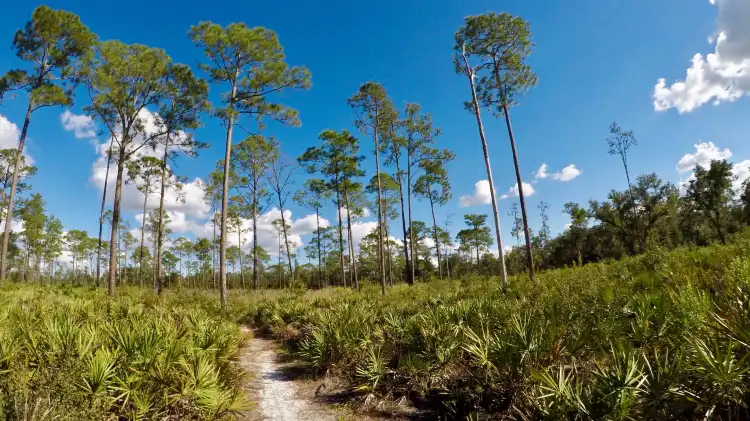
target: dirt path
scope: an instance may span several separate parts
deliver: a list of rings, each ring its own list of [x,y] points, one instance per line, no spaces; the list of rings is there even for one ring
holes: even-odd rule
[[[238,420],[253,421],[336,421],[340,419],[347,419],[345,412],[337,410],[314,401],[314,391],[301,388],[299,383],[289,378],[284,369],[286,364],[279,361],[279,356],[277,350],[277,344],[273,341],[252,337],[241,352],[240,364],[251,376],[246,388],[250,399],[253,403],[253,409],[242,415]],[[247,327],[242,327],[243,332],[251,336],[253,334]]]

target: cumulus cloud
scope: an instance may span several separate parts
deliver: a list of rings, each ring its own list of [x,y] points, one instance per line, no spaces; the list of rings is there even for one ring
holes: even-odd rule
[[[96,132],[94,122],[92,118],[86,115],[78,115],[73,113],[69,110],[65,110],[60,117],[61,123],[65,131],[72,131],[77,139],[87,139],[96,137]]]
[[[17,125],[9,120],[0,113],[0,149],[13,149],[17,148],[20,137],[20,131]],[[24,154],[27,164],[31,165],[34,162],[25,149]]]
[[[716,104],[735,101],[750,92],[750,27],[747,23],[750,19],[750,3],[746,0],[708,0],[716,6],[718,14],[716,31],[709,39],[710,44],[715,42],[714,52],[704,55],[697,53],[692,59],[692,64],[687,70],[685,79],[668,85],[665,78],[660,78],[654,88],[653,97],[654,108],[658,111],[676,108],[679,113],[689,112],[709,102]]]
[[[695,153],[689,153],[684,155],[678,162],[677,167],[678,171],[683,172],[692,171],[695,166],[698,165],[705,167],[709,166],[712,160],[723,160],[728,159],[732,156],[732,152],[728,148],[723,149],[719,148],[712,142],[695,144],[694,146],[696,150]]]
[[[483,204],[491,204],[491,197],[489,183],[487,180],[480,180],[475,185],[475,192],[471,195],[461,196],[459,203],[459,207],[465,207]],[[514,196],[518,197],[519,195],[517,184],[513,184],[506,193],[500,196],[501,200]],[[532,196],[535,192],[533,185],[524,181],[522,184],[525,198],[526,197]]]
[[[188,217],[201,218],[207,217],[211,207],[205,200],[204,183],[199,177],[184,184],[179,195],[174,189],[167,189],[165,193],[165,209],[169,211],[184,212]],[[98,157],[92,167],[90,182],[100,190],[104,189],[105,179],[107,179],[107,152],[113,139],[109,139],[97,146]],[[144,196],[133,184],[124,184],[122,188],[121,206],[124,211],[142,211]],[[149,135],[157,133],[159,129],[155,119],[155,115],[146,111],[142,111],[142,118],[144,125],[144,131]],[[114,196],[117,167],[115,162],[111,162],[109,168],[107,194],[110,198]],[[135,155],[139,156],[150,156],[161,158],[165,149],[161,146],[154,149],[146,147],[140,149]],[[158,208],[159,202],[158,195],[150,195],[147,201],[147,210]],[[128,178],[127,168],[124,173],[124,179]],[[174,178],[170,181],[175,182]]]
[[[277,208],[273,208],[259,216],[257,224],[258,246],[262,248],[272,256],[278,256],[279,242],[278,233],[273,225],[274,220],[281,219],[281,213]],[[294,220],[291,210],[284,210],[284,217],[287,223],[291,227],[288,233],[288,239],[293,250],[298,250],[305,245],[302,237],[313,233],[317,227],[317,222],[314,213]],[[210,220],[199,222],[185,218],[178,213],[174,218],[170,212],[171,222],[167,225],[176,233],[191,233],[196,237],[212,238],[214,231],[214,226]],[[240,237],[235,229],[230,229],[227,235],[227,243],[231,246],[240,246],[246,252],[251,251],[253,238],[252,227],[252,219],[242,219],[242,244],[240,244]],[[325,218],[321,217],[320,222],[321,227],[328,227],[331,223]],[[137,216],[139,221],[143,216]]]
[[[700,165],[705,168],[709,167],[712,160],[729,160],[733,155],[732,151],[727,148],[722,149],[718,147],[712,142],[694,144],[696,151],[692,153],[685,154],[678,162],[676,167],[682,177],[679,183],[680,194],[685,193],[690,180],[694,179],[694,175],[693,171],[696,165]],[[736,192],[740,190],[745,180],[750,179],[750,159],[733,164],[732,172],[735,177],[733,187]]]
[[[459,202],[459,207],[466,207],[483,204],[490,204],[491,202],[490,186],[488,180],[479,180],[475,185],[474,193],[470,195],[461,196]]]
[[[518,185],[517,183],[510,187],[507,193],[501,195],[500,199],[503,200],[508,198],[512,196],[519,197],[519,192]],[[532,184],[526,182],[522,182],[522,185],[525,197],[531,197],[535,192],[534,188]]]
[[[577,177],[582,174],[582,171],[573,164],[568,165],[561,170],[557,172],[549,173],[549,166],[544,162],[540,167],[534,174],[535,179],[534,182],[538,181],[540,179],[549,179],[556,180],[565,182],[573,179]]]

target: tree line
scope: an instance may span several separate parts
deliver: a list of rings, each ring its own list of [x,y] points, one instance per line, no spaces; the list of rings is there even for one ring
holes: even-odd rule
[[[464,105],[475,117],[490,189],[493,228],[487,226],[488,215],[471,214],[464,217],[466,225],[453,239],[449,234],[450,220],[438,221],[434,211],[452,198],[446,166],[456,155],[438,145],[441,131],[418,103],[408,103],[399,110],[380,83],[366,81],[348,100],[360,138],[346,130],[323,130],[316,142],[295,160],[282,152],[280,142],[266,132],[268,120],[293,127],[300,124],[299,112],[279,100],[281,92],[311,88],[311,75],[305,67],[288,64],[281,44],[273,30],[236,23],[225,26],[203,21],[189,29],[188,37],[205,56],[196,75],[190,66],[173,62],[163,49],[99,38],[72,13],[40,6],[14,38],[13,47],[26,68],[9,70],[0,80],[0,100],[14,100],[16,91],[25,92],[28,105],[17,148],[0,151],[4,228],[0,268],[0,278],[7,278],[11,262],[24,279],[41,276],[41,262],[51,269],[65,246],[73,256],[72,277],[99,285],[102,267],[109,294],[115,294],[117,284],[152,282],[157,293],[172,283],[217,289],[225,304],[228,286],[243,288],[340,285],[358,288],[363,279],[379,282],[383,293],[395,282],[459,276],[470,271],[499,277],[504,290],[508,273],[526,272],[533,281],[535,270],[642,253],[651,243],[669,246],[723,241],[747,221],[747,192],[732,192],[731,164],[717,161],[708,168],[698,167],[682,198],[675,187],[652,174],[637,177],[631,185],[626,154],[636,143],[633,133],[612,125],[607,141],[610,153],[621,158],[629,185],[626,192],[613,191],[605,202],[591,201],[587,208],[569,202],[564,209],[571,217],[570,229],[551,239],[546,203],[539,206],[542,224],[537,233],[530,229],[510,111],[538,80],[526,61],[533,48],[529,24],[518,16],[491,13],[467,17],[455,36],[453,60],[456,73],[466,78],[468,98]],[[97,237],[73,229],[62,235],[62,223],[46,213],[40,194],[22,197],[37,169],[25,163],[24,144],[35,111],[50,106],[70,107],[78,96],[88,100],[82,110],[104,128],[107,163]],[[212,238],[169,240],[167,200],[181,200],[185,178],[173,173],[171,164],[178,156],[196,157],[206,145],[192,135],[209,118],[219,119],[225,129],[224,153],[205,183],[205,197],[211,207]],[[504,120],[510,142],[520,204],[510,208],[516,242],[506,257],[482,111]],[[285,211],[292,201],[314,212],[317,226],[309,243],[302,248],[309,263],[300,264]],[[144,197],[139,239],[133,236],[121,213],[123,184],[134,184]],[[279,220],[272,223],[278,241],[277,262],[272,265],[268,251],[258,245],[258,220],[272,208],[280,210]],[[355,249],[352,224],[370,212],[377,216],[376,228]],[[431,221],[425,222],[413,219],[413,198],[429,204]],[[322,225],[321,210],[330,205],[337,207],[335,226]],[[366,170],[360,149],[369,142],[374,158]],[[304,186],[293,191],[294,174],[305,174]],[[14,217],[24,222],[21,234],[10,232]],[[109,182],[115,182],[111,209],[107,209]],[[209,102],[209,90],[221,93],[219,102]],[[503,259],[487,253],[495,242]],[[157,209],[147,211],[150,197],[159,201]]]

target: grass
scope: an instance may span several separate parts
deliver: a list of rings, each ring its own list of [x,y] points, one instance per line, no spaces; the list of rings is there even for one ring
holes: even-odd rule
[[[455,419],[513,418],[534,420],[749,419],[747,405],[750,389],[750,244],[746,237],[731,245],[668,251],[658,249],[624,261],[540,273],[536,285],[517,277],[506,295],[500,292],[496,280],[478,279],[393,287],[385,298],[378,295],[377,287],[366,288],[361,294],[342,289],[303,294],[296,293],[247,302],[247,321],[276,335],[314,374],[338,374],[361,393],[408,398],[415,404],[434,411],[436,417]]]
[[[101,290],[4,285],[0,293],[0,301],[4,304],[0,310],[0,420],[99,420],[103,419],[154,420],[210,420],[226,418],[246,404],[240,389],[240,374],[232,363],[237,354],[241,336],[236,324],[217,309],[211,300],[200,294],[169,295],[161,301],[153,295],[125,289],[117,299],[109,301]]]
[[[617,420],[750,420],[747,404],[750,398],[750,237],[740,237],[731,245],[669,251],[656,248],[643,255],[625,260],[539,273],[537,283],[514,277],[507,293],[501,293],[496,280],[479,278],[395,286],[382,298],[376,285],[365,286],[360,293],[347,289],[231,294],[229,310],[219,309],[217,297],[203,292],[173,291],[160,298],[151,293],[122,287],[116,300],[95,289],[4,284],[0,294],[0,420],[227,420],[248,404],[240,386],[243,377],[235,363],[241,342],[238,320],[273,333],[314,376],[337,375],[361,395],[408,399],[436,419]]]

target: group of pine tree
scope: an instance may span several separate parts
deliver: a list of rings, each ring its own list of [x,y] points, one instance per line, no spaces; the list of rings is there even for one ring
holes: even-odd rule
[[[228,288],[288,287],[297,284],[313,288],[337,285],[358,288],[361,281],[378,282],[385,294],[387,285],[476,273],[499,277],[503,289],[507,284],[507,274],[527,272],[531,280],[537,270],[637,255],[652,246],[702,245],[726,239],[750,222],[750,184],[739,185],[728,162],[716,161],[706,168],[698,166],[683,190],[651,173],[630,179],[627,152],[637,144],[634,134],[612,124],[607,142],[610,154],[620,157],[627,180],[627,190],[611,192],[605,201],[565,205],[570,227],[555,238],[551,237],[547,203],[538,204],[541,224],[536,231],[529,226],[518,157],[509,112],[538,78],[525,62],[533,47],[529,26],[521,17],[492,13],[468,17],[456,34],[453,58],[456,73],[467,78],[467,110],[475,116],[490,189],[492,215],[468,214],[456,236],[449,235],[450,218],[438,221],[434,211],[452,198],[446,164],[455,154],[437,145],[441,132],[418,104],[408,103],[399,110],[381,84],[367,81],[348,99],[359,134],[343,130],[324,130],[296,160],[282,153],[279,141],[265,131],[268,120],[295,127],[301,123],[297,111],[278,101],[280,92],[310,89],[312,79],[306,68],[288,65],[277,35],[269,29],[236,23],[225,27],[205,21],[189,29],[189,39],[206,55],[197,75],[189,66],[173,62],[162,49],[99,39],[75,14],[42,6],[34,10],[31,20],[15,34],[12,45],[23,66],[0,77],[0,101],[22,101],[27,107],[17,148],[0,150],[0,211],[5,222],[0,259],[0,279],[14,278],[25,281],[105,284],[112,295],[117,285],[147,285],[161,292],[165,285],[218,289],[224,304]],[[105,129],[107,165],[97,233],[64,228],[60,220],[47,213],[40,193],[33,193],[30,183],[38,170],[25,159],[24,143],[39,108],[72,106],[76,97],[87,98],[83,111]],[[207,144],[197,141],[192,133],[208,119],[220,119],[226,138],[213,144],[225,152],[205,184],[205,199],[211,204],[212,238],[171,238],[165,200],[181,200],[184,178],[173,173],[170,163],[180,155],[195,157]],[[509,210],[516,244],[504,254],[498,205],[487,144],[500,142],[500,135],[488,141],[481,118],[484,110],[505,122],[511,147],[520,207],[514,203]],[[314,213],[318,225],[307,245],[293,244],[287,212],[273,222],[279,249],[267,250],[257,245],[259,219],[272,208],[286,210],[292,201]],[[123,220],[121,206],[123,184],[134,184],[143,197],[143,215],[138,228]],[[351,226],[371,212],[377,219],[376,228],[355,247]],[[429,222],[412,219],[413,197],[429,206]],[[321,211],[332,206],[337,209],[333,226],[321,223]],[[72,255],[72,265],[55,265],[65,249]],[[209,89],[221,94],[219,102],[209,103]],[[373,150],[365,169],[362,149]],[[494,244],[505,258],[499,259],[489,251]],[[232,236],[248,247],[228,246]],[[296,250],[303,250],[307,263],[301,263]],[[10,227],[20,220],[22,228],[15,233]]]

